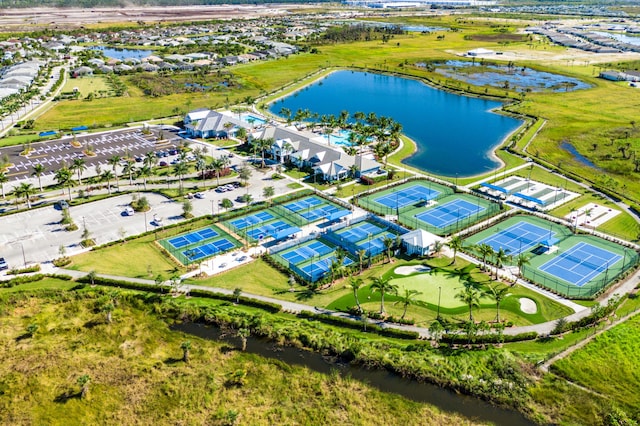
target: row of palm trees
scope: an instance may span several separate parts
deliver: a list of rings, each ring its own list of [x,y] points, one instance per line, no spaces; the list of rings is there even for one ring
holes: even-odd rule
[[[371,293],[376,292],[380,293],[381,304],[380,307],[380,314],[385,314],[385,307],[384,303],[386,294],[391,294],[400,298],[394,303],[403,305],[403,311],[401,319],[404,319],[406,315],[408,306],[417,303],[417,296],[423,293],[416,290],[405,288],[403,293],[399,294],[397,285],[391,282],[391,277],[379,276],[377,277],[372,277],[370,287]],[[359,290],[364,287],[364,280],[359,277],[351,277],[348,284],[350,289],[352,290],[358,312],[362,314],[364,311],[361,306],[358,295]]]
[[[119,187],[119,180],[118,167],[122,166],[120,176],[127,176],[131,186],[134,179],[142,178],[145,191],[147,187],[147,179],[153,175],[158,159],[154,151],[145,153],[141,166],[137,168],[137,164],[132,158],[115,155],[108,159],[108,164],[112,169],[101,170],[100,165],[96,166],[97,181],[107,183],[108,194],[112,193],[111,181],[115,181],[115,186]],[[54,172],[54,179],[61,188],[67,188],[69,200],[71,200],[71,188],[77,183],[82,185],[83,174],[88,169],[84,158],[75,158],[70,165],[65,165]],[[207,162],[204,156],[204,150],[197,149],[193,151],[196,157],[195,168],[204,180],[206,170],[214,173],[219,186],[221,173],[229,166],[230,161],[227,157],[213,158]],[[183,190],[183,179],[191,172],[186,160],[187,150],[181,150],[177,162],[173,167],[172,174],[178,178],[180,190]],[[31,208],[30,199],[37,192],[31,183],[20,183],[14,190],[14,195],[18,198],[24,198],[28,208]],[[39,191],[43,192],[42,178],[48,171],[43,164],[38,163],[33,166],[32,176],[37,178]],[[9,180],[5,172],[0,172],[0,183],[2,198],[6,198],[5,185]]]
[[[486,259],[492,259],[495,266],[495,279],[498,278],[499,269],[503,267],[506,263],[510,263],[514,262],[518,268],[518,274],[522,276],[522,268],[530,263],[531,258],[529,254],[525,253],[521,253],[516,256],[510,255],[507,250],[501,247],[496,251],[492,246],[486,243],[482,243],[465,247],[464,242],[461,237],[456,235],[452,237],[450,241],[447,244],[453,252],[453,256],[451,264],[455,264],[457,253],[464,248],[474,251],[480,255],[482,262],[482,267],[485,271],[489,266]]]

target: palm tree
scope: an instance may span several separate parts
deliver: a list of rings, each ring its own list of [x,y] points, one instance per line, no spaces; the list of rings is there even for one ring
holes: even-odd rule
[[[498,271],[503,265],[506,262],[511,258],[511,256],[507,254],[507,252],[501,247],[495,255],[495,263],[496,261],[495,270],[495,277],[497,280],[498,276]]]
[[[398,297],[401,299],[397,301],[393,304],[401,303],[403,306],[403,313],[400,319],[404,319],[409,305],[415,304],[416,300],[416,296],[423,294],[416,290],[404,288],[404,293]]]
[[[359,278],[351,277],[349,280],[349,287],[352,289],[356,305],[359,313],[363,312],[361,307],[358,296],[358,290],[362,287],[364,283],[362,279],[363,278]]]
[[[188,167],[186,163],[182,161],[180,161],[174,165],[173,171],[173,175],[178,177],[179,181],[179,190],[181,194],[183,191],[183,176],[188,173]]]
[[[147,177],[152,176],[153,172],[152,168],[148,165],[145,164],[145,165],[138,170],[138,176],[142,177],[145,190],[147,189]]]
[[[256,149],[260,151],[261,153],[261,168],[265,168],[265,151],[272,147],[274,140],[273,138],[268,138],[264,139],[257,139],[252,142],[256,145]]]
[[[155,167],[156,166],[158,157],[156,155],[153,151],[150,151],[145,154],[143,161],[143,164],[151,168]]]
[[[211,170],[215,172],[217,180],[217,185],[221,185],[219,180],[221,171],[225,168],[225,163],[222,158],[212,158],[211,162],[207,165],[207,170]]]
[[[385,294],[390,293],[397,293],[397,285],[390,283],[391,277],[386,277],[380,276],[371,278],[372,282],[370,287],[372,292],[380,291],[381,299],[381,306],[380,313],[383,315],[385,311],[384,306],[384,298]]]
[[[84,399],[87,397],[89,389],[89,384],[91,380],[89,375],[85,374],[84,374],[77,379],[77,383],[81,386],[80,398]]]
[[[331,273],[331,283],[333,284],[335,281],[335,277],[338,272],[341,268],[341,264],[337,258],[333,258],[329,266],[329,269]]]
[[[266,199],[268,199],[274,196],[275,192],[275,188],[272,186],[268,186],[264,188],[263,189],[263,197]]]
[[[133,175],[135,171],[135,163],[132,159],[127,159],[124,166],[123,167],[123,173],[127,174],[129,179],[129,185],[132,185]]]
[[[106,181],[108,184],[108,193],[111,194],[111,187],[110,182],[114,177],[114,176],[113,172],[109,170],[105,170],[100,176],[100,180],[102,181]]]
[[[248,182],[250,178],[252,173],[250,168],[246,166],[244,166],[239,169],[238,170],[238,176],[240,180],[244,182],[244,186],[245,184],[247,191],[247,195],[248,193],[248,189],[249,187]]]
[[[477,252],[481,255],[482,259],[483,269],[486,269],[487,266],[486,261],[487,257],[489,257],[493,256],[494,252],[493,247],[486,243],[482,243],[477,246]]]
[[[8,182],[10,180],[9,179],[4,172],[0,172],[0,186],[2,197],[4,200],[6,197],[4,184]]]
[[[367,251],[363,249],[359,250],[356,253],[358,257],[359,265],[359,269],[360,269],[359,273],[362,274],[364,260],[367,254]]]
[[[439,346],[440,338],[441,340],[444,330],[442,324],[438,321],[434,321],[430,326],[428,330],[431,336],[438,346]]]
[[[233,292],[233,295],[235,299],[235,303],[238,304],[239,304],[239,297],[240,297],[242,293],[242,289],[240,288],[235,288]]]
[[[42,164],[38,163],[33,166],[33,171],[32,176],[36,176],[38,178],[39,188],[40,192],[44,191],[43,190],[41,179],[42,175],[45,173],[46,169]]]
[[[116,183],[116,187],[120,188],[119,187],[118,176],[117,171],[117,167],[122,159],[119,155],[114,155],[108,159],[108,164],[112,166],[112,170],[115,178]]]
[[[386,255],[387,253],[388,262],[391,263],[391,252],[395,242],[391,237],[385,236],[383,240],[383,243],[385,247]]]
[[[73,181],[72,179],[73,173],[70,169],[65,166],[57,170],[54,176],[54,178],[62,188],[68,187],[68,192],[69,200],[71,200],[71,186],[73,186]]]
[[[518,275],[522,277],[522,270],[524,266],[529,264],[531,259],[530,255],[526,253],[519,253],[516,259],[516,263],[518,267]]]
[[[473,323],[473,307],[479,307],[480,294],[478,290],[472,285],[468,285],[465,283],[464,289],[455,295],[456,298],[464,303],[468,306],[469,310],[469,321]]]
[[[454,264],[456,260],[457,252],[463,248],[463,241],[461,237],[457,235],[456,235],[451,238],[451,239],[448,244],[448,245],[453,251],[453,258],[450,264]]]
[[[81,178],[82,174],[87,168],[85,162],[82,158],[75,158],[72,163],[72,165],[68,168],[71,170],[77,172],[78,180],[79,184],[81,185],[82,183]]]
[[[500,323],[500,304],[503,299],[507,296],[509,289],[508,287],[502,287],[498,288],[498,286],[493,286],[489,285],[489,291],[486,293],[493,298],[496,303],[496,322]]]
[[[241,349],[242,351],[246,351],[247,344],[247,340],[250,335],[250,329],[246,328],[240,328],[237,333],[238,337],[240,337],[241,341]]]
[[[16,197],[24,197],[27,205],[27,209],[31,209],[30,198],[34,193],[35,191],[32,185],[33,184],[25,183],[20,183],[20,184],[14,191],[16,195]]]

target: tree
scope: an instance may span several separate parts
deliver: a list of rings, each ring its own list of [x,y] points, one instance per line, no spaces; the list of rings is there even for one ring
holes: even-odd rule
[[[129,179],[129,185],[133,185],[133,174],[134,176],[136,170],[135,163],[134,161],[130,159],[126,159],[125,163],[123,167],[123,173],[127,175]]]
[[[33,166],[33,170],[32,175],[33,176],[37,177],[39,185],[39,189],[41,193],[43,190],[41,179],[42,175],[45,173],[46,169],[42,164],[38,163]]]
[[[102,304],[101,309],[105,314],[107,323],[111,324],[112,322],[112,313],[115,308],[115,306],[112,300],[108,299]]]
[[[114,175],[112,171],[110,170],[105,170],[100,176],[100,180],[102,181],[106,181],[108,185],[108,193],[111,194],[111,187],[110,182],[114,177]]]
[[[498,287],[497,285],[493,286],[489,285],[488,288],[489,288],[488,295],[491,296],[496,303],[496,322],[500,323],[500,304],[503,299],[508,295],[509,287]]]
[[[479,291],[472,285],[468,285],[467,282],[462,290],[454,296],[467,305],[469,309],[469,321],[473,323],[473,307],[478,307],[479,305],[480,296]]]
[[[187,341],[183,341],[180,346],[183,352],[183,362],[188,363],[189,363],[189,359],[190,351],[192,346],[190,341],[188,339]]]
[[[409,289],[405,288],[403,294],[399,296],[400,300],[396,301],[394,304],[402,303],[403,307],[403,313],[400,319],[404,319],[409,305],[415,304],[416,300],[416,296],[423,294],[417,290]]]
[[[89,388],[89,384],[91,380],[89,375],[85,374],[81,376],[77,379],[77,384],[81,387],[80,398],[85,399],[88,395]]]
[[[147,165],[142,166],[138,171],[138,175],[143,178],[143,184],[146,191],[147,188],[147,177],[151,176],[153,173],[153,171],[151,167]]]
[[[68,187],[68,195],[70,201],[71,199],[71,186],[73,186],[73,182],[72,178],[73,174],[71,170],[65,166],[57,170],[54,176],[54,178],[62,188]]]
[[[4,184],[8,182],[10,180],[9,179],[4,172],[0,172],[0,186],[2,197],[4,200],[6,197]]]
[[[82,184],[81,177],[83,172],[87,169],[85,162],[82,158],[74,158],[72,165],[68,168],[71,170],[76,172],[78,177],[78,181],[81,186]]]
[[[507,254],[505,250],[501,247],[495,254],[495,263],[496,261],[495,270],[495,277],[497,280],[498,276],[498,272],[500,268],[502,268],[503,264],[508,261],[511,257],[511,256]]]
[[[118,174],[117,171],[117,167],[122,159],[120,156],[114,155],[108,159],[108,164],[112,166],[113,175],[114,175],[116,182],[116,186],[119,190]]]
[[[190,200],[185,200],[183,203],[182,208],[183,206],[183,217],[188,218],[192,216],[191,212],[193,211],[193,205]]]
[[[97,273],[94,269],[87,274],[87,277],[90,281],[92,286],[95,285],[95,280],[97,277]],[[65,246],[61,246],[62,248]]]
[[[35,190],[32,185],[28,183],[22,182],[14,191],[16,195],[16,197],[24,197],[27,205],[27,208],[30,209],[31,207],[30,201],[30,197],[35,194]]]
[[[385,311],[384,306],[384,298],[385,294],[390,293],[397,293],[397,285],[390,283],[391,278],[387,277],[380,276],[372,278],[372,283],[370,287],[372,292],[380,292],[381,298],[381,304],[380,313],[383,315]]]
[[[238,169],[238,176],[241,181],[243,181],[243,185],[247,188],[247,194],[249,185],[248,182],[251,177],[252,173],[250,168],[245,165]]]
[[[227,209],[233,207],[233,202],[227,198],[225,198],[221,200],[220,204],[222,208]]]
[[[385,236],[383,240],[383,243],[385,247],[386,255],[387,253],[388,262],[391,263],[391,252],[394,245],[394,241],[391,237]]]
[[[233,292],[233,295],[235,299],[235,303],[238,304],[239,304],[239,297],[240,297],[242,293],[242,289],[240,288],[235,288]]]
[[[182,195],[184,189],[183,186],[183,179],[184,175],[188,173],[188,167],[186,163],[182,161],[180,161],[174,165],[173,171],[173,175],[178,177],[179,181],[179,191]]]
[[[526,253],[521,253],[517,256],[516,261],[516,263],[518,267],[518,275],[522,277],[522,270],[524,266],[529,264],[531,259],[530,255]]]
[[[454,235],[448,243],[448,245],[453,252],[453,258],[450,264],[454,264],[456,260],[457,252],[463,248],[463,241],[461,237],[457,235]]]
[[[362,274],[363,268],[364,259],[365,259],[367,255],[367,251],[363,249],[357,251],[358,260],[359,264],[359,273]]]
[[[494,252],[493,247],[486,243],[482,243],[477,246],[477,251],[478,251],[482,258],[483,269],[486,269],[487,266],[486,261],[487,257],[489,257],[493,256]]]
[[[268,186],[263,188],[263,197],[266,199],[268,199],[274,196],[275,192],[275,188],[272,186]]]
[[[440,338],[441,340],[444,330],[442,324],[438,321],[433,321],[430,326],[428,330],[432,338],[435,342],[437,346],[439,346]]]
[[[34,323],[30,323],[27,327],[26,330],[26,335],[30,337],[31,338],[33,338],[39,327],[38,324]]]
[[[362,287],[364,282],[363,282],[362,278],[358,278],[352,277],[349,280],[349,287],[352,289],[356,305],[359,313],[362,313],[362,309],[359,301],[358,294],[358,290]]]

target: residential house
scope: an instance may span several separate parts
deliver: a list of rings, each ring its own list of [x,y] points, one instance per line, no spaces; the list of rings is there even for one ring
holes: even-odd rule
[[[208,138],[225,138],[234,135],[238,128],[242,127],[246,127],[246,123],[242,121],[215,111],[204,109],[199,109],[190,112],[186,115],[183,121],[186,132],[189,137]]]

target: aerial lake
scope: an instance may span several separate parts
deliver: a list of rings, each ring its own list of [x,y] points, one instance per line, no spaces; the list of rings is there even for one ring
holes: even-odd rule
[[[129,58],[141,59],[150,56],[153,52],[150,50],[135,49],[117,48],[108,47],[102,46],[91,48],[94,50],[100,50],[106,57],[120,60],[122,61]]]
[[[404,161],[406,164],[437,175],[452,177],[463,177],[489,172],[501,165],[493,155],[494,149],[521,124],[520,120],[494,113],[490,110],[501,107],[501,102],[457,95],[433,88],[416,80],[372,73],[349,71],[338,71],[272,104],[269,111],[277,115],[284,106],[293,112],[302,109],[308,109],[321,115],[330,114],[337,115],[344,110],[354,113],[358,111],[391,117],[403,125],[403,133],[415,141],[418,151]]]

